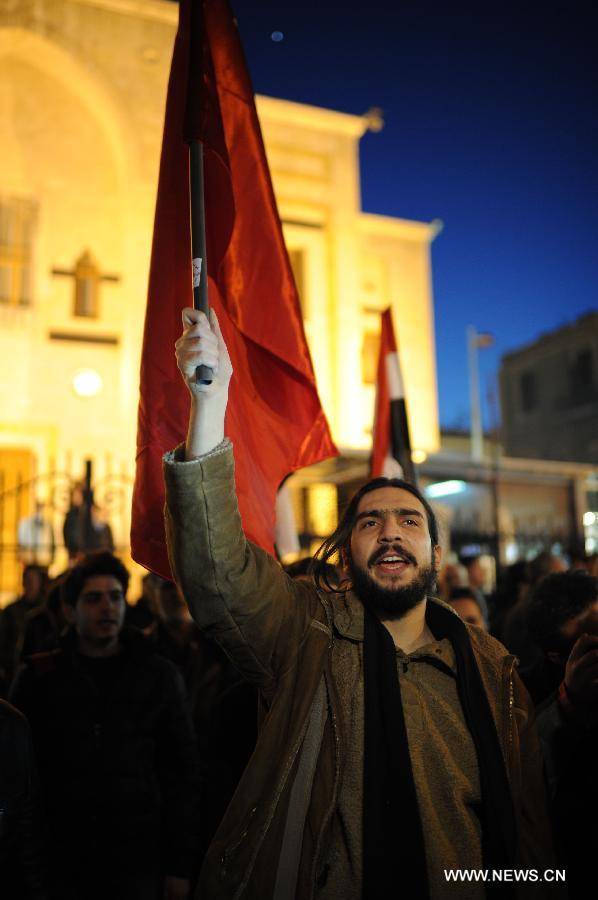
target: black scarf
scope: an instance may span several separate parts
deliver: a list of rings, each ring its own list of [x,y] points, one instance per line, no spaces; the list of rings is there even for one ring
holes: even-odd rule
[[[363,900],[387,900],[399,893],[411,900],[425,900],[429,897],[424,839],[412,770],[396,665],[396,651],[391,635],[373,614],[365,610],[364,674],[365,710],[363,853]],[[472,736],[477,755],[482,799],[481,810],[483,867],[490,869],[512,868],[516,863],[516,828],[510,788],[499,742],[487,697],[471,646],[467,628],[459,617],[436,603],[427,601],[426,622],[437,640],[448,637],[454,649],[457,666],[457,686],[466,724]],[[512,895],[506,884],[499,884],[502,898]],[[488,881],[485,892],[490,897],[493,885]]]

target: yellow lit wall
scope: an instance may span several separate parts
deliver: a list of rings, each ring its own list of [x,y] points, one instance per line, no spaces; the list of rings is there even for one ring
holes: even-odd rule
[[[0,448],[30,447],[39,473],[53,464],[79,477],[85,458],[93,458],[96,477],[117,469],[131,486],[134,468],[138,374],[166,86],[177,15],[176,4],[155,0],[39,0],[34,4],[13,4],[0,16],[0,201],[16,197],[31,200],[36,208],[32,300],[29,306],[0,303]],[[364,383],[361,359],[364,335],[379,330],[378,311],[391,304],[404,358],[404,373],[412,422],[414,447],[430,452],[438,446],[437,407],[429,249],[435,226],[366,215],[360,211],[358,151],[367,119],[260,96],[258,107],[286,239],[299,269],[306,330],[314,361],[321,397],[338,445],[345,450],[369,447],[373,410],[373,386]],[[91,252],[102,272],[120,279],[100,284],[100,314],[97,320],[73,316],[74,280],[51,270],[71,270],[85,249]],[[104,385],[98,396],[82,398],[72,390],[73,375],[84,367],[98,372]],[[129,521],[113,523],[119,542],[126,543]],[[64,335],[86,338],[82,341],[64,340]]]
[[[414,448],[431,453],[439,447],[432,294],[431,290],[430,245],[438,231],[438,225],[364,214],[360,207],[358,143],[366,128],[366,118],[265,97],[258,97],[258,110],[288,248],[303,257],[303,277],[299,278],[306,328],[321,397],[338,443],[342,449],[367,449],[371,443],[375,387],[364,382],[361,361],[364,336],[380,334],[380,312],[390,305],[401,351]]]

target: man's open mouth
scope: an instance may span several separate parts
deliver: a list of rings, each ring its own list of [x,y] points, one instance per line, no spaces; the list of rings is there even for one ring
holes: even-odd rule
[[[405,556],[397,554],[386,554],[375,562],[376,567],[383,572],[398,574],[405,570],[412,563]]]

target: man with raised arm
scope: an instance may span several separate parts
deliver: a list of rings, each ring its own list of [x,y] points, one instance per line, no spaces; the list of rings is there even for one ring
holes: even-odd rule
[[[176,345],[178,366],[192,397],[187,443],[165,457],[167,535],[172,569],[198,625],[219,644],[260,694],[263,717],[256,749],[205,859],[197,897],[261,900],[353,900],[402,897],[464,900],[489,896],[497,879],[503,896],[536,896],[533,883],[514,883],[513,869],[538,869],[540,879],[552,863],[538,743],[531,721],[531,704],[505,648],[479,629],[467,625],[446,605],[432,596],[441,553],[435,515],[420,491],[402,480],[379,478],[364,485],[352,499],[337,528],[319,551],[313,582],[291,580],[271,556],[245,539],[236,502],[232,447],[223,430],[232,365],[215,316],[185,308],[183,333]],[[337,557],[344,577],[340,588],[326,583],[325,565]],[[195,384],[195,369],[202,363],[214,369],[211,385]],[[460,880],[459,870],[483,872],[470,880]],[[553,896],[545,882],[539,897]]]

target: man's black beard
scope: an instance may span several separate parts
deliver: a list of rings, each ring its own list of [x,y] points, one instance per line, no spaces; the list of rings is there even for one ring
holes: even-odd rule
[[[431,566],[421,569],[418,576],[409,584],[403,587],[395,588],[383,588],[370,575],[368,570],[356,565],[351,559],[349,563],[349,569],[352,582],[353,590],[364,606],[378,617],[388,620],[399,620],[420,603],[435,589],[437,572]]]

